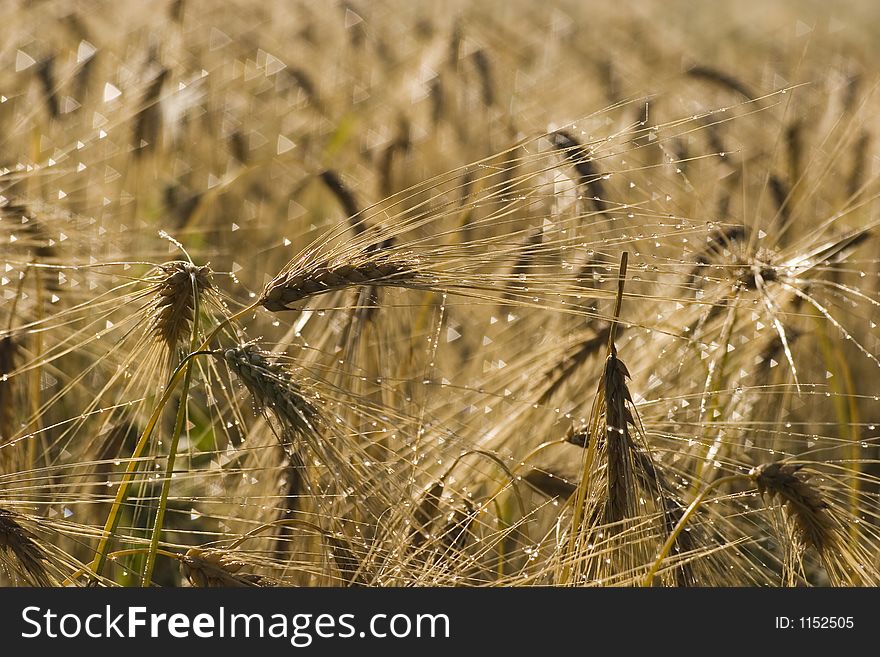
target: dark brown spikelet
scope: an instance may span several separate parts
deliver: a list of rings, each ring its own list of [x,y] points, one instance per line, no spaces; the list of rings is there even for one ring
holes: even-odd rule
[[[803,119],[797,119],[787,126],[785,132],[785,140],[788,169],[788,179],[793,184],[797,184],[803,170],[804,149],[803,140],[803,130],[804,124]]]
[[[455,69],[458,65],[460,57],[461,46],[464,39],[464,30],[461,18],[456,18],[453,28],[450,34],[447,51],[446,65],[450,68]]]
[[[620,91],[621,83],[620,76],[611,57],[605,57],[595,61],[596,68],[600,83],[605,92],[606,98],[611,104],[617,104],[621,99],[621,95]]]
[[[808,476],[801,472],[802,465],[779,462],[775,462],[758,466],[749,472],[760,494],[770,499],[778,498],[785,509],[791,523],[794,542],[802,550],[813,547],[821,554],[832,548],[836,541],[837,524],[819,490],[808,482]]]
[[[360,50],[366,46],[368,34],[362,14],[354,5],[348,2],[344,2],[340,5],[346,15],[347,31],[350,43],[353,49]]]
[[[635,476],[644,491],[660,495],[662,506],[664,529],[667,535],[671,534],[687,508],[664,473],[648,453],[634,448],[631,454],[635,470]],[[568,482],[559,476],[544,470],[532,469],[522,478],[531,486],[548,497],[559,497],[567,499],[576,492],[576,485]],[[589,429],[585,427],[572,428],[566,438],[566,442],[587,449],[589,445]],[[697,583],[694,573],[688,563],[684,563],[674,571],[677,586],[690,586]],[[682,532],[676,540],[675,546],[681,551],[686,553],[694,549],[693,532]]]
[[[427,284],[425,278],[416,271],[417,261],[397,256],[391,256],[387,254],[352,262],[337,262],[325,261],[303,267],[294,267],[281,273],[266,286],[260,301],[261,305],[269,311],[276,312],[292,309],[293,304],[307,298],[351,287],[373,285],[380,286],[423,287]]]
[[[162,88],[169,74],[168,69],[163,67],[148,85],[142,97],[140,105],[141,109],[136,116],[133,135],[133,143],[135,156],[143,154],[154,147],[160,136],[162,116],[159,101]]]
[[[581,342],[576,351],[560,363],[554,366],[552,370],[546,373],[546,377],[550,382],[546,390],[542,393],[538,403],[543,404],[548,402],[558,392],[565,382],[571,378],[592,355],[596,354],[607,341],[610,330],[609,326],[604,326],[595,334]]]
[[[605,199],[604,188],[602,181],[602,176],[594,166],[592,157],[584,147],[568,132],[562,130],[554,132],[550,136],[551,142],[556,149],[562,153],[575,169],[578,175],[578,184],[586,189],[591,198],[596,211],[603,214],[607,212],[609,204]]]
[[[15,412],[17,407],[15,401],[15,389],[9,376],[15,369],[16,356],[19,349],[17,338],[10,334],[0,338],[0,446],[9,441],[15,432]]]
[[[735,242],[744,240],[748,236],[746,227],[741,225],[733,225],[713,232],[707,239],[708,244],[698,255],[696,259],[700,265],[710,264],[716,258],[726,249],[728,249]]]
[[[367,586],[369,582],[369,575],[364,571],[362,563],[355,553],[348,539],[344,535],[339,534],[335,535],[326,535],[325,539],[329,544],[331,555],[339,572],[340,577],[348,586]]]
[[[439,75],[432,78],[428,85],[428,94],[431,105],[431,114],[432,124],[436,127],[443,117],[446,104],[443,84]]]
[[[305,474],[306,465],[299,453],[291,449],[288,455],[288,462],[285,469],[283,484],[283,510],[287,516],[301,510],[302,500],[307,491],[307,482]],[[290,545],[290,539],[293,533],[290,527],[282,526],[276,537],[274,551],[277,559],[283,559]]]
[[[242,164],[247,164],[249,159],[249,147],[246,139],[240,130],[234,130],[229,136],[227,144],[228,143],[229,150],[233,158],[238,162]]]
[[[658,492],[661,496],[664,525],[664,529],[667,535],[671,534],[686,511],[686,505],[672,485],[661,467],[655,461],[649,453],[637,449],[633,455],[637,476],[645,490]],[[691,565],[685,562],[675,569],[674,575],[677,586],[692,586],[698,583]],[[673,545],[681,552],[686,553],[691,552],[695,547],[695,532],[680,532]]]
[[[41,62],[36,69],[36,73],[40,81],[45,98],[48,113],[52,119],[59,117],[59,104],[55,84],[54,66],[55,60],[54,55],[48,57]]]
[[[864,184],[868,167],[868,159],[870,152],[870,145],[871,139],[870,135],[867,131],[862,130],[852,148],[852,162],[847,184],[847,197],[853,199],[857,197]]]
[[[760,354],[759,366],[766,372],[773,366],[773,361],[778,361],[784,357],[784,346],[780,337],[776,334],[766,345]],[[786,341],[790,348],[802,335],[801,331],[792,327],[786,327]]]
[[[784,221],[788,221],[790,215],[789,200],[790,191],[787,184],[777,174],[770,174],[768,181],[768,185],[778,210],[779,215]]]
[[[544,468],[532,468],[523,476],[523,480],[534,490],[549,498],[559,498],[564,501],[570,498],[576,491],[576,485],[568,481],[559,475],[551,472]]]
[[[7,571],[14,580],[22,580],[31,586],[48,587],[57,585],[56,581],[51,577],[47,571],[48,560],[45,552],[36,542],[29,532],[20,525],[16,518],[16,514],[8,510],[0,508],[0,567]]]
[[[195,215],[203,196],[202,193],[190,193],[180,182],[167,185],[163,190],[163,202],[166,210],[169,215],[175,228],[184,228]]]
[[[269,410],[276,416],[283,426],[300,436],[310,437],[315,433],[320,419],[319,412],[312,402],[307,399],[288,371],[267,353],[259,349],[256,345],[248,343],[226,350],[223,355],[224,359],[249,391],[259,407]]]
[[[476,516],[476,511],[473,506],[468,500],[464,500],[463,506],[456,508],[450,515],[445,525],[439,533],[439,541],[441,546],[446,550],[462,551],[466,546],[471,535],[471,527]]]
[[[157,284],[153,303],[154,315],[152,330],[155,337],[166,345],[169,350],[173,352],[188,337],[196,306],[196,300],[201,298],[206,291],[213,289],[212,272],[208,266],[197,266],[185,261],[175,261],[161,265],[158,270],[164,278]]]
[[[392,167],[397,160],[405,157],[412,146],[411,135],[412,128],[409,120],[406,116],[401,114],[398,118],[396,135],[381,153],[377,165],[380,182],[380,188],[383,196],[387,197],[392,195],[395,189],[392,178]]]
[[[314,83],[307,72],[300,68],[293,66],[289,66],[281,71],[282,78],[288,89],[294,88],[299,90],[311,106],[320,113],[324,113],[325,109]]]
[[[741,95],[748,100],[752,100],[754,96],[745,84],[731,75],[717,69],[711,67],[700,65],[696,65],[687,70],[686,73],[689,77],[710,82],[735,92]]]
[[[170,4],[168,10],[169,17],[173,22],[182,23],[185,6],[185,0],[173,0]]]
[[[440,479],[425,490],[420,504],[413,511],[413,528],[410,537],[410,546],[417,548],[424,544],[430,534],[431,528],[438,515],[444,485],[444,481]]]
[[[265,579],[259,576],[250,574],[239,574],[239,571],[247,564],[234,554],[224,550],[191,548],[180,559],[181,567],[184,575],[194,587],[206,588],[223,587],[257,587],[270,585]]]
[[[328,169],[320,173],[319,176],[324,185],[332,192],[339,202],[348,217],[349,223],[354,233],[358,235],[365,231],[365,227],[363,223],[359,206],[352,191],[343,181],[337,172]]]
[[[543,234],[541,230],[535,230],[528,235],[517,259],[513,265],[511,271],[511,280],[518,281],[524,280],[526,276],[529,272],[536,257],[540,255],[543,242]],[[514,299],[517,293],[521,293],[523,289],[527,289],[527,286],[515,283],[510,285],[510,291],[504,293],[504,299]],[[500,307],[503,311],[507,306],[503,304]]]
[[[603,375],[606,410],[606,427],[605,436],[608,464],[608,487],[606,505],[606,522],[617,522],[630,516],[635,504],[633,497],[635,482],[633,459],[634,447],[629,428],[635,424],[632,413],[627,404],[634,403],[625,380],[630,377],[627,368],[613,350],[607,359]]]
[[[491,64],[488,56],[483,49],[477,49],[470,55],[480,80],[481,97],[485,106],[489,107],[493,105],[495,96],[492,77]]]

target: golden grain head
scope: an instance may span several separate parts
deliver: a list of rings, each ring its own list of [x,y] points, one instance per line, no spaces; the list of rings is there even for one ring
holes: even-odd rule
[[[270,354],[260,349],[254,343],[247,343],[223,350],[222,356],[230,368],[234,371],[253,397],[259,408],[272,412],[284,426],[300,435],[316,433],[320,420],[320,414],[314,402],[306,397],[300,385],[296,383],[291,373]]]
[[[821,552],[834,548],[837,536],[837,524],[829,506],[818,489],[810,483],[808,475],[802,471],[803,465],[783,462],[771,462],[756,467],[749,473],[762,496],[772,499],[778,499],[785,509],[792,524],[793,538],[796,544],[803,549],[812,547]]]
[[[32,535],[18,522],[17,514],[5,509],[0,508],[0,558],[0,563],[14,578],[23,580],[32,586],[53,586],[57,584],[47,571],[48,557],[44,551],[36,542]]]
[[[300,268],[294,268],[281,273],[267,285],[260,299],[261,305],[269,311],[276,312],[292,309],[297,302],[312,297],[348,288],[369,285],[378,286],[421,287],[425,285],[426,277],[417,269],[418,261],[408,257],[381,255],[349,263],[326,261]]]
[[[206,588],[223,587],[243,587],[264,586],[268,585],[268,581],[258,575],[244,574],[238,572],[247,564],[234,554],[226,550],[190,548],[180,559],[181,567],[184,575],[194,587]]]
[[[162,279],[156,286],[153,308],[154,315],[152,329],[154,336],[166,345],[169,350],[175,350],[190,338],[189,334],[199,302],[206,293],[213,289],[213,274],[209,266],[197,266],[185,261],[176,261],[163,264],[160,268]]]

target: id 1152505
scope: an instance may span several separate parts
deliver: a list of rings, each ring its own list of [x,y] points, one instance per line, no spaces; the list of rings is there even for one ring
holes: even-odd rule
[[[853,629],[855,625],[853,616],[805,616],[797,617],[777,616],[775,619],[775,629],[793,629],[810,630],[827,629],[831,630],[838,629]]]

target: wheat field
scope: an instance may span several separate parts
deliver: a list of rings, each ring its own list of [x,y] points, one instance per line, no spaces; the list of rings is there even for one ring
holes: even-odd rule
[[[10,586],[868,586],[880,584],[880,386],[878,204],[880,5],[852,0],[826,9],[821,2],[600,2],[204,1],[9,0],[0,6],[0,256],[0,583]]]

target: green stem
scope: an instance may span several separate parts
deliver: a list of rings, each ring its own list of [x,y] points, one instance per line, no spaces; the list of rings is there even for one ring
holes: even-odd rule
[[[177,416],[168,454],[165,475],[163,482],[146,561],[142,581],[142,586],[149,586],[151,580],[164,522],[165,513],[168,501],[172,476],[180,437],[186,416],[187,401],[191,378],[192,369],[191,363],[186,369],[181,396],[179,403]]]
[[[678,537],[692,515],[694,514],[705,498],[710,492],[722,485],[736,481],[749,479],[748,475],[731,475],[717,479],[707,485],[688,507],[665,542],[642,583],[642,587],[650,587],[656,574],[660,568],[664,559],[667,557]]]
[[[186,367],[182,391],[173,433],[167,459],[165,476],[163,480],[162,487],[142,579],[142,586],[150,586],[165,517],[174,467],[180,438],[186,417],[188,395],[191,383],[192,361],[189,361]],[[198,342],[199,318],[199,292],[195,275],[191,273],[191,280],[194,306],[190,345],[191,351],[196,351],[196,346]]]
[[[121,509],[127,497],[129,488],[139,464],[138,460],[142,455],[165,406],[187,369],[185,366],[194,356],[214,353],[209,351],[196,351],[186,356],[174,371],[164,392],[148,421],[133,451],[105,523],[95,556],[89,567],[94,574],[101,575],[107,556],[107,551],[110,543],[115,534],[121,515]]]
[[[258,307],[261,302],[258,301],[222,321],[204,341],[197,350],[187,355],[174,371],[165,391],[160,399],[134,449],[106,521],[94,558],[89,567],[94,574],[100,575],[106,561],[108,547],[118,527],[121,509],[138,465],[137,461],[142,454],[165,406],[170,398],[173,391],[189,369],[185,366],[191,358],[197,355],[214,353],[207,350],[208,345],[219,332],[239,318]]]

